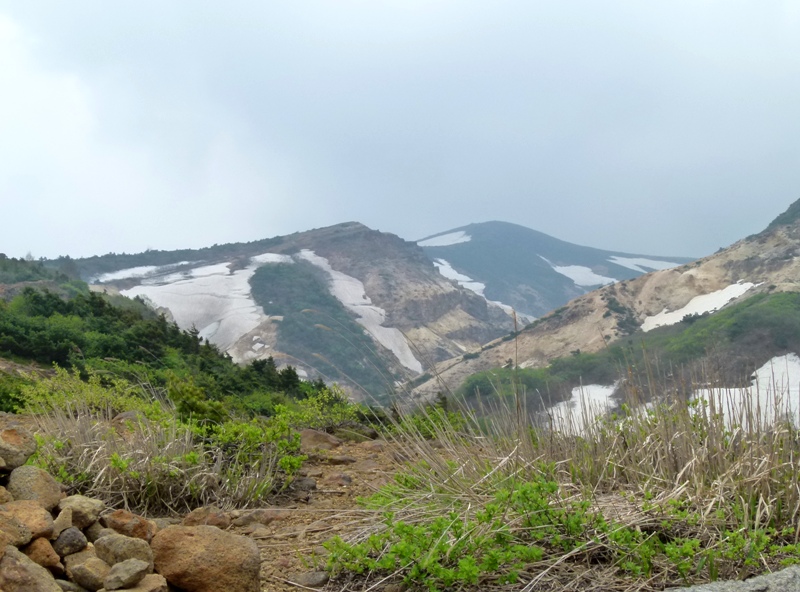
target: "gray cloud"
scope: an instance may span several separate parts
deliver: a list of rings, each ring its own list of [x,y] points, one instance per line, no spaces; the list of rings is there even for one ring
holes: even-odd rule
[[[0,99],[0,203],[14,220],[0,245],[8,254],[73,255],[193,246],[261,238],[352,219],[412,239],[472,222],[494,219],[514,221],[580,244],[651,254],[704,255],[760,229],[800,195],[800,11],[791,2],[561,2],[384,1],[202,2],[0,1],[0,65],[0,87],[12,89]]]

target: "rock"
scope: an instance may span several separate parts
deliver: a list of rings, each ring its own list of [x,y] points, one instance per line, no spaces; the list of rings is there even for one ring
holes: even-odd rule
[[[37,564],[13,546],[8,545],[0,562],[0,589],[4,592],[61,592],[61,588],[56,583],[51,573],[45,568]]]
[[[151,566],[146,562],[136,559],[129,559],[114,565],[108,573],[103,582],[103,588],[107,590],[116,590],[122,588],[129,588],[139,583],[151,570]]]
[[[67,576],[71,578],[73,570],[79,565],[97,556],[93,547],[87,547],[86,549],[77,553],[66,556],[63,559]]]
[[[54,478],[45,471],[36,467],[27,465],[18,467],[11,472],[7,486],[8,492],[17,500],[31,500],[39,502],[46,510],[50,511],[57,506],[62,496],[61,488]]]
[[[756,577],[743,581],[725,581],[680,588],[670,588],[668,592],[800,592],[800,566],[795,565],[774,573]]]
[[[78,584],[91,592],[95,592],[103,587],[104,581],[107,576],[110,572],[111,567],[105,562],[97,557],[90,557],[85,561],[73,566],[70,571],[71,578]]]
[[[349,485],[352,483],[352,479],[348,474],[342,473],[336,472],[338,473],[332,473],[328,475],[323,479],[322,483],[326,485],[333,486],[341,487]]]
[[[58,537],[63,531],[72,526],[72,512],[70,508],[60,511],[54,522],[53,532],[50,538],[54,539]]]
[[[408,586],[403,583],[393,583],[385,586],[382,590],[382,592],[405,592],[408,590]]]
[[[56,584],[60,587],[63,592],[88,592],[86,589],[72,582],[65,580],[61,580],[57,579]]]
[[[148,542],[151,541],[157,529],[156,525],[142,517],[123,510],[118,510],[104,516],[100,523],[105,523],[105,526],[112,529],[118,533],[131,537],[142,539]]]
[[[233,523],[236,526],[245,526],[257,523],[267,526],[273,522],[283,520],[290,515],[290,510],[273,508],[259,509],[249,511],[239,516]]]
[[[292,483],[293,488],[300,491],[308,491],[313,490],[317,488],[317,484],[315,479],[307,477],[300,477],[302,478],[295,479]]]
[[[24,524],[14,517],[7,513],[0,512],[0,535],[4,535],[8,544],[18,547],[25,545],[31,541],[32,535],[29,529]]]
[[[209,526],[171,526],[156,534],[152,542],[156,571],[164,576],[170,584],[191,592],[215,592],[222,590],[229,592],[260,592],[260,554],[256,543],[251,539]]]
[[[231,526],[231,522],[230,517],[224,512],[218,508],[213,506],[198,508],[188,514],[183,520],[182,525],[187,526],[208,525],[217,527],[224,530]]]
[[[372,440],[360,444],[360,448],[368,451],[375,452],[383,452],[386,448],[386,442],[381,440]]]
[[[88,542],[85,536],[81,531],[74,527],[71,527],[64,530],[55,541],[52,548],[62,557],[80,552],[86,548]]]
[[[15,500],[13,497],[7,490],[4,486],[0,485],[0,504],[4,504]]]
[[[36,440],[30,432],[24,428],[16,426],[11,426],[4,429],[0,430],[0,457],[6,463],[2,470],[10,471],[24,465],[37,448]]]
[[[42,567],[53,568],[58,572],[63,573],[64,568],[61,562],[61,557],[57,554],[48,540],[44,538],[37,538],[24,548],[22,550],[26,556]]]
[[[340,446],[343,442],[338,438],[326,433],[311,429],[305,429],[300,432],[301,444],[301,451],[306,452],[317,450],[332,450]]]
[[[97,522],[101,513],[106,507],[103,501],[94,499],[80,495],[73,495],[60,500],[58,507],[62,511],[70,509],[72,513],[72,525],[81,530]]]
[[[94,544],[95,551],[98,557],[102,559],[111,566],[129,559],[139,559],[148,563],[152,569],[154,557],[153,552],[147,542],[142,539],[130,537],[119,534],[113,534],[98,538]]]
[[[288,577],[290,581],[301,586],[309,588],[319,588],[325,585],[329,579],[329,574],[324,571],[313,571],[309,572],[292,574]]]
[[[26,526],[30,531],[33,538],[45,537],[50,538],[53,533],[54,523],[51,514],[46,510],[37,502],[29,500],[19,500],[0,505],[0,513],[8,514],[14,517]]]
[[[372,459],[364,459],[351,466],[351,469],[356,471],[363,472],[373,472],[380,471],[381,467],[379,463]]]
[[[155,523],[157,530],[161,530],[168,527],[172,525],[181,524],[182,520],[175,518],[155,518],[151,521]]]
[[[339,465],[352,464],[358,462],[354,457],[341,455],[333,455],[320,460],[323,460],[329,464],[334,465]]]
[[[103,527],[101,523],[97,522],[92,525],[86,529],[84,531],[88,539],[93,543],[98,539],[108,535],[115,534],[119,534],[114,530],[109,528]]]
[[[166,580],[161,574],[151,574],[144,577],[144,579],[135,586],[131,588],[126,589],[126,592],[168,592],[169,588]],[[104,588],[98,592],[107,592]]]

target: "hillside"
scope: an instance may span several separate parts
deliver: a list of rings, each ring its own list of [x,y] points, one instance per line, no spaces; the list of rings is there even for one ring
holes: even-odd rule
[[[596,352],[623,338],[681,321],[686,315],[701,314],[720,309],[729,303],[761,294],[800,291],[800,258],[800,221],[790,213],[799,207],[795,203],[763,232],[746,238],[715,254],[676,268],[658,271],[603,287],[579,297],[526,327],[517,333],[484,345],[480,350],[437,365],[437,378],[415,386],[414,393],[424,398],[442,390],[455,390],[472,374],[516,362],[522,368],[545,367],[550,361],[578,351],[586,353]]]
[[[691,261],[683,257],[648,256],[608,251],[573,244],[516,224],[494,221],[460,227],[417,241],[443,274],[484,295],[487,299],[500,302],[529,317],[540,317],[594,288],[618,281],[632,279],[650,271],[670,268]]]
[[[281,364],[293,364],[302,376],[344,382],[361,394],[381,398],[399,381],[417,376],[432,364],[474,348],[513,329],[513,320],[502,308],[440,275],[420,247],[390,234],[377,232],[357,223],[349,223],[251,243],[216,246],[208,249],[105,256],[73,261],[81,276],[92,283],[92,289],[140,297],[186,330],[193,329],[241,363],[271,357]]]

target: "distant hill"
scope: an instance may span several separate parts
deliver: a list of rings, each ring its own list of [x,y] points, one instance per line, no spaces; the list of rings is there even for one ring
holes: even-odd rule
[[[649,256],[608,251],[572,244],[520,225],[496,221],[472,224],[433,235],[417,242],[431,258],[443,274],[484,295],[487,299],[500,302],[529,317],[539,317],[600,286],[633,278],[648,272],[678,266],[692,260],[684,257]]]
[[[436,378],[415,386],[418,396],[428,397],[443,389],[456,390],[469,375],[510,364],[525,368],[545,368],[552,360],[582,353],[598,352],[621,339],[635,343],[642,343],[640,335],[664,327],[687,323],[758,295],[769,295],[800,291],[800,201],[793,204],[762,232],[744,239],[714,254],[678,267],[658,271],[605,286],[578,297],[525,327],[520,331],[485,345],[479,350],[437,365]],[[769,347],[739,348],[734,357],[743,365],[749,359],[752,364],[762,363],[772,355],[792,352],[795,341],[777,333],[783,318],[787,327],[795,327],[795,300],[770,299],[759,309],[772,328],[768,334],[750,336],[750,344],[769,343]],[[716,328],[719,335],[730,335],[737,326],[758,332],[758,323],[733,317],[725,317],[730,327]],[[695,357],[702,357],[712,341],[692,337]],[[681,335],[668,349],[685,351]]]

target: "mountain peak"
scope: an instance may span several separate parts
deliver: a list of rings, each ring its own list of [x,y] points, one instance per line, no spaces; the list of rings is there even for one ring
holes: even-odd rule
[[[763,232],[769,232],[781,226],[784,226],[792,224],[800,218],[800,199],[791,204],[788,208],[771,222]]]

